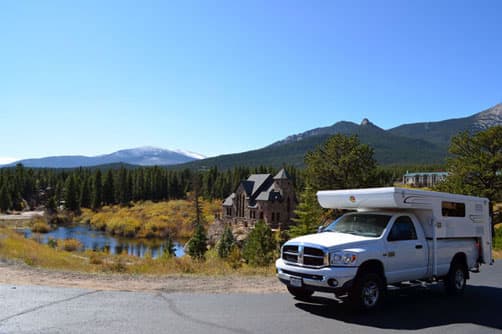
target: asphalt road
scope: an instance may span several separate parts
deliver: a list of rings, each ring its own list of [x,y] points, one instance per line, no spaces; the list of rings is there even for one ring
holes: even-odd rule
[[[297,300],[286,294],[218,294],[144,293],[121,291],[103,291],[35,286],[14,286],[0,285],[0,333],[206,333],[368,333],[410,330],[416,330],[426,333],[502,333],[502,260],[491,267],[483,267],[482,273],[474,274],[463,297],[446,297],[440,286],[391,293],[382,309],[370,314],[355,314],[349,311],[344,304],[336,301],[328,294],[318,294],[311,303]]]

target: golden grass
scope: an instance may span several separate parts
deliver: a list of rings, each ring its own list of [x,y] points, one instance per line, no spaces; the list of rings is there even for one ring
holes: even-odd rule
[[[65,250],[63,251],[73,252],[81,248],[82,246],[82,244],[76,239],[59,239],[61,240],[57,240],[57,247],[60,249]]]
[[[80,271],[92,271],[87,262],[69,252],[56,250],[45,245],[40,244],[34,240],[26,239],[12,230],[2,227],[0,230],[0,257],[4,258],[20,260],[29,265],[53,269],[60,269]]]
[[[44,218],[35,218],[31,223],[31,231],[37,233],[48,233],[50,230],[51,232],[51,226],[46,222]]]
[[[193,203],[185,200],[174,200],[170,201],[156,203],[148,201],[135,203],[132,207],[108,206],[103,207],[98,213],[88,209],[83,209],[80,217],[80,221],[85,222],[89,222],[95,229],[104,230],[112,234],[127,237],[133,237],[148,238],[157,237],[164,238],[169,235],[174,238],[181,239],[188,238],[192,235],[193,229],[192,223],[195,217]],[[201,200],[204,218],[208,224],[214,220],[214,216],[220,209],[220,201],[205,201]]]
[[[200,261],[194,260],[187,256],[179,258],[166,256],[156,259],[149,257],[143,259],[127,255],[110,255],[103,252],[86,251],[74,253],[66,251],[61,247],[59,241],[56,249],[26,238],[7,228],[0,227],[0,258],[15,259],[23,262],[31,266],[53,269],[87,272],[118,273],[157,275],[187,274],[217,276],[233,274],[244,275],[274,275],[275,271],[273,264],[266,267],[252,267],[243,263],[236,266],[234,261],[225,261],[217,257],[216,250],[210,250],[206,256],[206,261]]]
[[[493,258],[497,260],[502,260],[502,250],[493,250],[492,253]]]

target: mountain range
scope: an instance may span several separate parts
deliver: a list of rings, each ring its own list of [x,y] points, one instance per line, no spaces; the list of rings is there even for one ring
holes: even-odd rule
[[[386,130],[382,129],[365,118],[360,124],[345,121],[341,121],[327,127],[320,127],[287,137],[261,149],[209,158],[175,166],[181,168],[207,168],[211,166],[216,166],[221,169],[225,169],[240,165],[247,166],[257,166],[262,165],[279,167],[284,164],[294,165],[301,167],[304,163],[305,154],[319,146],[334,134],[357,135],[362,143],[368,144],[374,148],[374,156],[381,165],[406,165],[429,164],[443,164],[448,154],[448,148],[452,137],[463,131],[475,133],[493,126],[502,125],[502,102],[493,107],[467,117],[434,122],[429,122],[406,124]]]
[[[118,163],[122,163],[130,165],[148,166],[159,165],[172,165],[185,163],[206,157],[197,153],[180,150],[170,150],[153,147],[140,147],[136,148],[122,150],[109,154],[94,156],[83,156],[79,155],[57,156],[47,157],[35,159],[28,159],[17,161],[1,167],[15,166],[16,164],[21,163],[26,167],[63,168],[88,167],[113,164]]]
[[[443,164],[448,154],[448,147],[453,136],[463,131],[474,133],[481,131],[493,126],[502,125],[502,102],[493,107],[468,117],[444,120],[445,121],[406,124],[386,130],[379,127],[365,118],[360,124],[344,121],[337,122],[330,126],[317,128],[289,136],[260,149],[208,158],[196,153],[178,150],[168,150],[152,147],[143,147],[118,151],[110,154],[91,157],[83,156],[60,156],[22,160],[1,167],[12,166],[20,162],[28,167],[69,168],[78,167],[85,167],[123,163],[131,165],[149,166],[156,165],[178,168],[204,169],[215,166],[221,169],[228,169],[237,166],[245,166],[254,167],[262,165],[267,166],[279,167],[285,164],[301,167],[304,163],[305,154],[319,146],[334,134],[357,135],[361,142],[373,146],[375,159],[382,165]]]

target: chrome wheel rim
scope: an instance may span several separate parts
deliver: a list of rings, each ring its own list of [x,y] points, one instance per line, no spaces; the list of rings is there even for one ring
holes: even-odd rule
[[[366,307],[371,307],[375,306],[378,300],[379,296],[379,290],[378,286],[375,282],[371,281],[365,284],[363,289],[362,292],[363,302]]]
[[[455,286],[457,290],[461,290],[463,287],[465,283],[465,279],[463,270],[459,269],[455,272]]]

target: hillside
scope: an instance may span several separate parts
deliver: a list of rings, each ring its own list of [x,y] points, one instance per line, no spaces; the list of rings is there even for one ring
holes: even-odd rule
[[[362,142],[374,148],[375,158],[382,165],[437,164],[444,163],[451,137],[464,130],[475,132],[497,125],[502,125],[502,103],[491,108],[468,117],[437,122],[407,124],[388,130],[381,129],[365,118],[360,124],[344,121],[335,123],[331,126],[312,129],[299,134],[292,135],[263,148],[240,153],[224,155],[196,161],[176,166],[176,168],[190,168],[201,169],[216,166],[221,169],[227,169],[238,165],[253,166],[265,165],[279,167],[285,164],[297,166],[302,166],[304,162],[304,157],[307,152],[313,150],[333,135],[339,133],[349,135],[356,134]]]
[[[443,148],[447,148],[452,137],[462,131],[468,131],[473,133],[481,131],[496,125],[502,125],[502,102],[493,107],[481,112],[468,117],[441,121],[437,122],[427,122],[401,125],[387,131],[394,135],[417,139],[425,140],[438,145]]]

